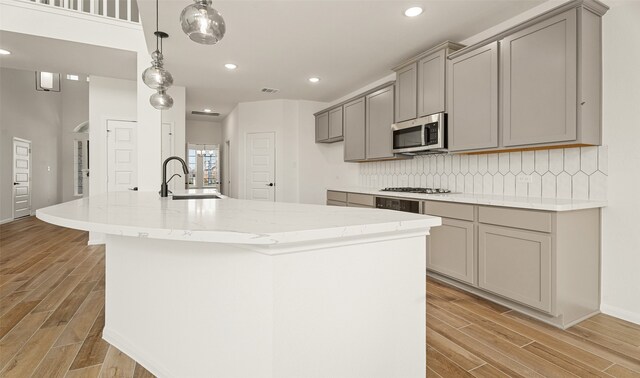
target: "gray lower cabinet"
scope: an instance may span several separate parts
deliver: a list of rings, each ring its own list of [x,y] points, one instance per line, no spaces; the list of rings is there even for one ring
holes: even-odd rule
[[[596,313],[600,305],[599,275],[600,247],[600,209],[595,209],[561,212],[557,212],[433,201],[424,201],[424,214],[442,217],[443,225],[432,229],[428,240],[427,259],[427,268],[431,274],[449,283],[564,329]]]
[[[396,82],[397,100],[395,103],[395,122],[400,122],[416,118],[417,112],[417,63],[413,63],[396,71]]]
[[[428,238],[427,251],[427,268],[457,280],[471,284],[475,284],[476,271],[475,256],[475,244],[474,223],[472,222],[445,218],[442,218],[442,226],[433,228]]]
[[[494,42],[458,56],[449,61],[447,74],[448,120],[448,142],[450,151],[457,151],[486,149],[498,147],[498,43]]]
[[[417,109],[418,117],[426,116],[434,113],[445,112],[445,89],[446,55],[447,49],[443,49],[423,58],[418,61],[418,70]]]
[[[558,142],[571,142],[576,140],[577,94],[577,10],[573,9],[506,37],[501,42],[501,72],[503,103],[503,146],[514,146]]]
[[[365,97],[360,98],[348,103],[343,106],[344,122],[344,161],[361,161],[366,159],[366,144]]]
[[[547,234],[504,227],[480,224],[478,230],[478,287],[548,313],[551,313],[551,261],[552,257],[551,236]]]
[[[330,206],[354,207],[363,208],[375,208],[375,197],[371,195],[355,193],[349,193],[338,191],[327,191],[327,199],[326,203]]]
[[[315,120],[316,134],[316,142],[320,142],[329,139],[329,115],[327,111],[316,116]]]
[[[366,153],[367,159],[376,159],[393,158],[392,145],[392,131],[391,126],[394,121],[394,86],[390,85],[366,96]]]

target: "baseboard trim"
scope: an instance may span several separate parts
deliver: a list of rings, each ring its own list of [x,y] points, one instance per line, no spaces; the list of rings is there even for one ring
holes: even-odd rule
[[[106,243],[106,235],[102,233],[89,231],[89,236],[88,245],[102,245]]]
[[[11,222],[15,219],[12,218],[6,218],[8,219],[0,220],[0,224],[3,224]]]
[[[158,378],[168,377],[172,377],[164,367],[162,367],[162,364],[145,354],[144,351],[139,350],[134,344],[128,341],[125,337],[114,331],[109,329],[105,326],[102,333],[102,338],[108,343],[114,346],[134,360]]]
[[[636,313],[623,309],[613,306],[605,304],[601,304],[601,312],[608,315],[627,321],[640,325],[640,314]]]

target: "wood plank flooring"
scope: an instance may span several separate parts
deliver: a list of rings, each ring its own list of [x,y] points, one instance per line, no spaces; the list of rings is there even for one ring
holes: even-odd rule
[[[87,233],[53,226],[30,217],[0,226],[0,377],[154,377],[148,371],[116,348],[103,341],[101,335],[104,322],[104,247],[87,245]],[[427,377],[640,377],[640,326],[604,315],[598,315],[565,331],[560,330],[433,280],[427,280]]]

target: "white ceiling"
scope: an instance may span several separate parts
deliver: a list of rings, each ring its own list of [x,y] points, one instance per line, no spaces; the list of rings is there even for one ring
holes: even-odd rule
[[[420,0],[414,1],[390,0],[297,0],[282,1],[256,0],[214,1],[213,7],[222,13],[228,30],[222,41],[215,45],[201,45],[189,40],[180,27],[179,16],[182,9],[190,4],[191,0],[161,0],[160,5],[160,29],[171,35],[164,43],[165,67],[173,74],[175,84],[187,87],[187,112],[190,119],[213,119],[190,115],[191,110],[210,108],[221,113],[220,120],[239,102],[281,98],[323,101],[332,101],[391,73],[390,67],[445,40],[460,41],[544,2],[544,0]],[[146,38],[151,52],[155,47],[155,0],[138,0]],[[422,5],[425,13],[415,18],[404,17],[403,10],[414,5]],[[270,95],[259,92],[262,87],[278,88],[280,92]],[[235,71],[227,71],[224,66],[228,61],[239,65]],[[307,79],[312,76],[321,77],[321,83],[311,84]]]
[[[137,76],[136,71],[136,54],[133,52],[73,42],[4,31],[0,31],[0,47],[11,52],[11,55],[0,56],[0,67],[27,70],[102,76],[122,79],[135,80]]]

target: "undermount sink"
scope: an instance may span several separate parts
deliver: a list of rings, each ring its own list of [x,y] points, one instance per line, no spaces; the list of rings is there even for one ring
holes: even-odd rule
[[[174,200],[179,200],[198,199],[220,199],[221,197],[217,195],[213,194],[188,194],[184,195],[173,195],[172,198]]]

